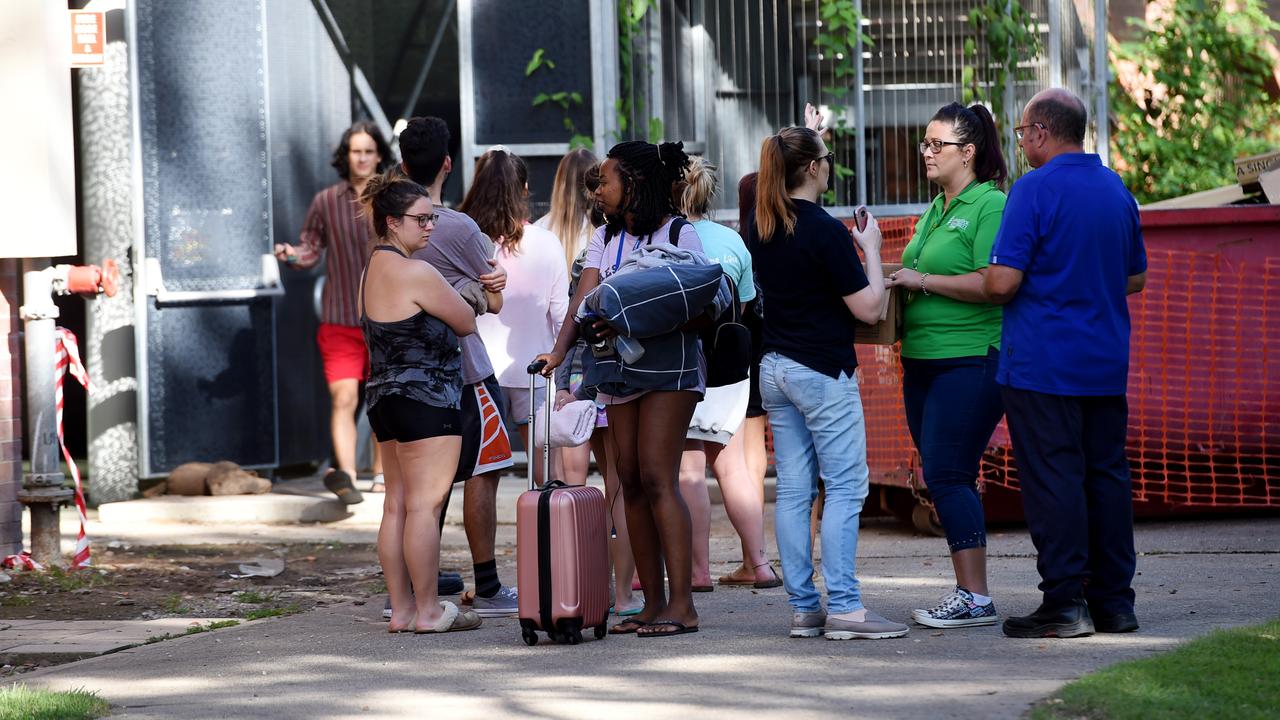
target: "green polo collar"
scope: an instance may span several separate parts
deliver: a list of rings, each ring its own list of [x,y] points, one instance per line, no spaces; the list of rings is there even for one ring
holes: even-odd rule
[[[971,183],[955,198],[955,202],[959,202],[967,204],[973,204],[990,192],[994,191],[998,191],[995,181],[980,181],[976,180]],[[945,200],[945,193],[940,192],[935,197],[934,203],[940,209]]]

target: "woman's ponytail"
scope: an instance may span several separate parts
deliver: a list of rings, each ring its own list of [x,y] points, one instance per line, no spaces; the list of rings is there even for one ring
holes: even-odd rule
[[[994,181],[998,186],[1003,186],[1008,174],[1006,163],[1001,148],[1000,138],[990,111],[982,104],[974,104],[968,108],[978,120],[974,134],[982,140],[974,143],[977,151],[975,157],[975,174],[980,181]]]
[[[786,235],[793,235],[796,222],[795,206],[788,194],[804,183],[806,169],[809,163],[820,160],[824,152],[821,140],[816,132],[807,128],[789,127],[766,139],[762,145],[756,191],[756,227],[761,242],[769,242],[780,230]]]
[[[793,232],[796,221],[794,206],[787,192],[786,182],[787,172],[781,135],[772,135],[763,142],[760,157],[760,169],[757,177],[755,214],[757,234],[761,242],[769,242],[781,227],[788,235]]]

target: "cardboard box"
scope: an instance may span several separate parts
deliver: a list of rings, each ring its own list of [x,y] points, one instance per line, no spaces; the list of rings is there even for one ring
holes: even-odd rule
[[[1247,189],[1256,189],[1260,182],[1260,175],[1266,172],[1280,167],[1280,150],[1247,157],[1239,158],[1234,161],[1237,181],[1241,186]]]
[[[893,345],[901,339],[904,295],[901,288],[886,288],[881,313],[881,321],[871,326],[859,321],[855,333],[855,343],[862,344]],[[903,266],[898,263],[882,263],[883,274],[885,278]]]

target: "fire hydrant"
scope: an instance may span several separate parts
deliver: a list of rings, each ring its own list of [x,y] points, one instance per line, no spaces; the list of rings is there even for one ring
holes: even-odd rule
[[[36,269],[32,260],[26,260],[24,275],[24,303],[18,310],[24,324],[26,375],[26,398],[30,428],[30,472],[25,476],[17,498],[30,512],[31,556],[38,563],[62,565],[58,508],[74,496],[74,491],[65,487],[59,456],[59,430],[57,424],[55,360],[56,326],[59,310],[52,298],[56,295],[78,294],[91,299],[103,293],[112,297],[118,288],[119,270],[114,260],[107,260],[102,267],[61,265]]]

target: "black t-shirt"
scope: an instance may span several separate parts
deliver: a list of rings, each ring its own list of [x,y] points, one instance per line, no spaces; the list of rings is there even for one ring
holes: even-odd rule
[[[755,276],[765,299],[763,352],[777,352],[816,371],[835,378],[843,371],[852,374],[857,365],[854,343],[856,321],[842,297],[858,292],[869,284],[849,231],[819,206],[806,200],[793,199],[797,218],[794,234],[788,236],[779,228],[768,243],[761,242],[753,221],[747,227],[747,244],[752,256]]]

